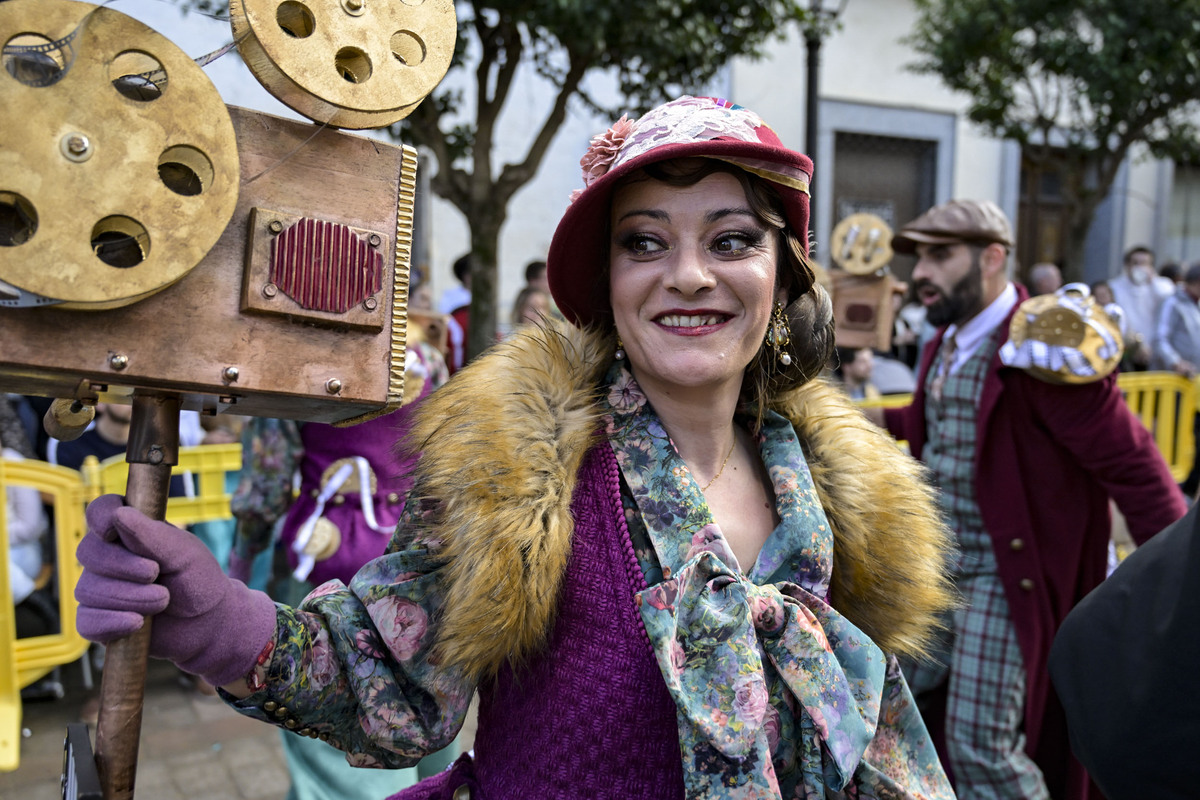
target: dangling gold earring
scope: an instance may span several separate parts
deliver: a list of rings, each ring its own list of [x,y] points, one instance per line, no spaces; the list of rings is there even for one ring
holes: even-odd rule
[[[783,306],[782,302],[776,302],[771,319],[768,325],[766,336],[766,342],[774,351],[779,362],[786,367],[791,365],[792,359],[786,349],[790,344],[790,329],[783,313]]]
[[[620,361],[626,359],[626,354],[623,348],[623,344],[620,336],[618,333],[616,345],[616,350],[614,354],[616,360]]]

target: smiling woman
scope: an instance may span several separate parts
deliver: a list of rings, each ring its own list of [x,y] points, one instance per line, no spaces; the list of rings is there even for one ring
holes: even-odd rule
[[[819,377],[832,347],[831,304],[807,265],[809,159],[787,148],[755,113],[720,99],[684,97],[598,135],[583,159],[584,181],[557,228],[546,262],[552,294],[566,321],[526,325],[460,372],[421,406],[407,446],[419,456],[412,490],[388,554],[362,568],[348,586],[326,583],[296,608],[264,609],[254,594],[228,586],[197,553],[192,564],[164,552],[159,582],[138,593],[151,571],[113,538],[145,554],[163,526],[129,511],[93,513],[97,582],[112,590],[90,594],[87,617],[104,636],[156,609],[187,635],[188,649],[160,636],[155,650],[223,683],[227,699],[248,715],[328,739],[362,765],[404,766],[454,738],[476,690],[481,700],[474,753],[395,798],[776,798],[802,796],[953,797],[895,657],[921,655],[952,599],[944,571],[950,543],[918,466]],[[197,616],[188,600],[199,586],[223,599]],[[129,596],[145,598],[135,610],[121,606]]]

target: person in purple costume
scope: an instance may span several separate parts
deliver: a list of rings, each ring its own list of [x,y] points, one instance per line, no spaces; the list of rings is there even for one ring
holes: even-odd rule
[[[222,574],[205,552],[180,549],[177,532],[106,496],[89,507],[89,533],[81,547],[80,631],[100,641],[128,634],[154,613],[152,652],[208,677],[232,706],[252,717],[329,741],[358,766],[404,767],[455,738],[476,691],[480,701],[475,747],[449,770],[394,795],[395,799],[954,797],[899,668],[896,656],[921,657],[953,599],[947,576],[951,542],[919,467],[820,376],[833,347],[832,306],[807,262],[811,160],[786,146],[754,112],[720,99],[682,97],[596,136],[581,162],[585,178],[556,229],[547,258],[551,294],[566,320],[527,326],[465,367],[417,409],[405,447],[419,456],[407,502],[386,554],[366,564],[349,582],[325,582],[295,608],[277,604]]]

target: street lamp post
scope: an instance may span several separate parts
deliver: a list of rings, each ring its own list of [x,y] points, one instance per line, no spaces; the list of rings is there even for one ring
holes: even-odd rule
[[[839,16],[844,10],[848,0],[810,0],[809,4],[810,20],[804,28],[807,58],[806,132],[805,151],[815,165],[817,158],[819,82],[820,48],[824,38],[830,33]]]

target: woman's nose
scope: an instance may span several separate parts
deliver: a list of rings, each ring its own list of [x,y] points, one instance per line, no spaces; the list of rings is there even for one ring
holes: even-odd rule
[[[678,247],[664,278],[667,287],[688,295],[714,287],[716,280],[708,265],[708,252],[700,246]]]

